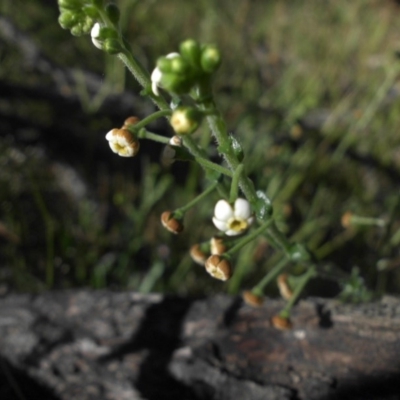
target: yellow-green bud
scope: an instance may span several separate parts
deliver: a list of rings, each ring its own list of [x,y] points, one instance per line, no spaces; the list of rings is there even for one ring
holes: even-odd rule
[[[200,64],[201,50],[200,45],[196,41],[192,39],[189,39],[181,43],[180,48],[180,53],[184,59],[188,61],[193,67],[199,68]]]
[[[58,21],[60,25],[63,29],[70,29],[74,27],[78,22],[78,20],[74,12],[68,11],[63,11],[60,15],[58,19]]]
[[[99,16],[97,8],[91,5],[87,5],[83,6],[83,12],[89,17],[94,19],[99,17],[97,16]]]
[[[163,73],[161,79],[162,87],[166,90],[173,93],[178,94],[184,94],[189,92],[192,86],[192,82],[188,80],[178,76],[176,74],[170,73]]]
[[[179,135],[185,135],[193,133],[199,126],[202,120],[203,116],[201,112],[196,109],[191,107],[182,106],[175,109],[173,113],[170,120],[171,125],[176,133]]]
[[[81,8],[82,6],[80,0],[58,0],[58,4],[60,9],[71,10],[77,10]]]
[[[203,47],[201,55],[201,66],[204,72],[208,73],[212,73],[216,71],[220,65],[221,63],[221,56],[219,51],[217,47],[213,45],[207,45]]]
[[[70,31],[73,36],[80,36],[84,34],[85,32],[81,23],[78,24],[72,27]]]
[[[171,68],[170,71],[175,74],[179,75],[183,75],[187,74],[190,70],[190,66],[188,64],[181,56],[176,56],[178,57],[171,58],[170,61]]]
[[[123,49],[118,39],[110,38],[109,38],[105,40],[103,50],[110,54],[117,54],[123,51]]]

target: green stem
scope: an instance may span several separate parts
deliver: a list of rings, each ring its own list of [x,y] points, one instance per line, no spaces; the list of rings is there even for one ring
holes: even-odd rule
[[[271,242],[279,247],[285,254],[290,260],[291,256],[291,244],[284,234],[278,229],[275,223],[274,223],[266,233],[266,237],[271,239]]]
[[[273,222],[273,219],[270,219],[270,220],[261,225],[260,227],[248,234],[236,243],[228,252],[224,253],[228,258],[247,244],[253,240],[260,234],[265,230],[270,227]]]
[[[316,274],[316,268],[313,264],[304,275],[300,277],[297,285],[292,296],[285,306],[281,311],[279,315],[284,318],[289,318],[291,310],[301,294],[304,288],[311,278],[312,279]]]
[[[289,262],[286,258],[283,258],[275,267],[271,269],[265,277],[255,286],[253,288],[251,291],[255,294],[260,296],[263,295],[264,288],[282,272],[285,268]]]
[[[161,110],[155,112],[137,123],[130,128],[134,132],[138,132],[139,130],[155,120],[161,117],[168,116],[172,114],[172,110]]]
[[[223,167],[218,164],[212,162],[207,159],[201,157],[197,157],[195,156],[194,158],[199,164],[208,169],[211,169],[222,174],[227,176],[232,177],[232,172],[228,169]]]
[[[231,204],[238,198],[239,184],[239,180],[242,174],[244,168],[244,164],[239,164],[239,165],[234,172],[232,179],[231,186],[230,195],[229,200]]]
[[[147,129],[142,128],[137,134],[137,137],[140,139],[146,139],[154,141],[165,144],[169,144],[169,142],[170,138],[165,137],[151,132],[146,130]]]
[[[237,169],[240,163],[230,143],[225,122],[212,101],[208,101],[200,104],[200,109],[203,110],[215,109],[214,113],[206,117],[211,130],[219,145],[219,148],[229,167],[233,172]],[[250,203],[255,203],[257,200],[257,196],[252,181],[247,177],[242,174],[239,179],[239,185],[241,189]]]
[[[184,213],[188,210],[194,206],[213,191],[215,190],[219,182],[215,181],[204,191],[199,195],[184,206],[181,207],[177,209],[173,212],[174,216],[178,218],[182,218]]]
[[[375,226],[384,227],[386,224],[385,220],[379,218],[365,217],[354,215],[352,215],[350,220],[351,224],[371,226]]]

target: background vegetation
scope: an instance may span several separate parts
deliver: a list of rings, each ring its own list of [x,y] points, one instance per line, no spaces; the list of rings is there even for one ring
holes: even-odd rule
[[[369,0],[302,1],[262,0],[199,1],[119,0],[127,38],[145,66],[152,69],[158,56],[174,51],[182,40],[190,37],[219,44],[224,60],[215,85],[219,103],[231,129],[242,143],[247,155],[246,164],[257,187],[271,195],[280,228],[293,238],[305,242],[326,265],[337,267],[339,285],[318,279],[311,289],[314,294],[335,295],[340,291],[351,300],[364,300],[370,297],[363,283],[376,294],[400,292],[400,219],[399,183],[400,179],[399,90],[400,8],[395,1]],[[153,105],[135,95],[127,105],[121,101],[139,89],[119,61],[98,51],[87,36],[75,38],[58,26],[56,2],[41,0],[2,0],[0,7],[0,276],[2,291],[12,290],[27,291],[84,286],[195,294],[226,291],[233,294],[257,282],[274,264],[277,258],[264,239],[247,246],[235,261],[235,275],[226,285],[212,280],[188,256],[188,248],[214,234],[211,218],[216,197],[212,197],[185,218],[185,235],[174,237],[160,227],[159,216],[165,209],[173,209],[192,199],[203,186],[202,172],[196,165],[174,164],[172,168],[161,166],[162,146],[145,142],[137,159],[120,160],[108,150],[103,136],[110,128],[120,126],[128,115],[145,116]],[[17,36],[7,37],[3,26],[7,21],[27,36],[51,65],[47,74],[37,61],[29,63],[29,47],[23,46]],[[346,211],[362,217],[377,218],[369,225],[342,226],[341,220]],[[74,76],[72,82],[57,81],[57,68]],[[195,134],[206,145],[210,139],[205,126]],[[91,85],[88,72],[97,74],[102,85]],[[161,123],[153,128],[170,136],[171,131]]]

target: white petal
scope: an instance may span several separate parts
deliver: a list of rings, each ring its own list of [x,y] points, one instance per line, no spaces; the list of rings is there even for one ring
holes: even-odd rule
[[[245,231],[238,231],[230,229],[229,229],[224,232],[224,233],[229,236],[235,236],[240,234],[244,232]]]
[[[151,77],[151,81],[154,82],[158,84],[161,80],[162,74],[159,68],[157,66],[152,72]]]
[[[152,92],[157,96],[159,96],[158,86],[157,83],[153,81],[152,84]]]
[[[251,208],[250,203],[246,200],[242,198],[238,198],[235,202],[234,207],[234,213],[235,217],[247,220],[251,215]]]
[[[101,27],[99,23],[95,23],[91,31],[91,38],[94,45],[96,47],[100,49],[104,48],[103,47],[102,44],[104,43],[98,39],[100,35],[100,31]]]
[[[100,29],[101,27],[99,23],[95,23],[92,28],[91,31],[91,37],[94,38],[98,38],[100,33]]]
[[[214,211],[214,217],[219,220],[227,222],[226,221],[233,216],[233,210],[230,204],[225,200],[220,200],[216,203]]]
[[[214,217],[212,220],[217,229],[218,229],[223,232],[225,232],[228,228],[227,223],[224,221],[219,220]]]
[[[114,137],[113,132],[113,130],[110,130],[106,135],[105,137],[107,139],[105,140],[112,141]]]

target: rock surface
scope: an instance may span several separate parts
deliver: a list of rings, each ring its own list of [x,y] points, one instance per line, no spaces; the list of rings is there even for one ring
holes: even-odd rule
[[[155,295],[141,295],[129,292],[83,291],[51,292],[39,295],[11,295],[0,300],[0,399],[99,400],[173,399],[242,400],[321,400],[348,399],[357,400],[400,399],[400,300],[388,297],[376,303],[353,306],[340,304],[332,300],[312,299],[300,302],[293,314],[293,329],[285,331],[275,330],[269,320],[283,306],[279,300],[267,300],[262,308],[255,309],[243,304],[240,299],[223,296],[200,299],[193,299]]]

